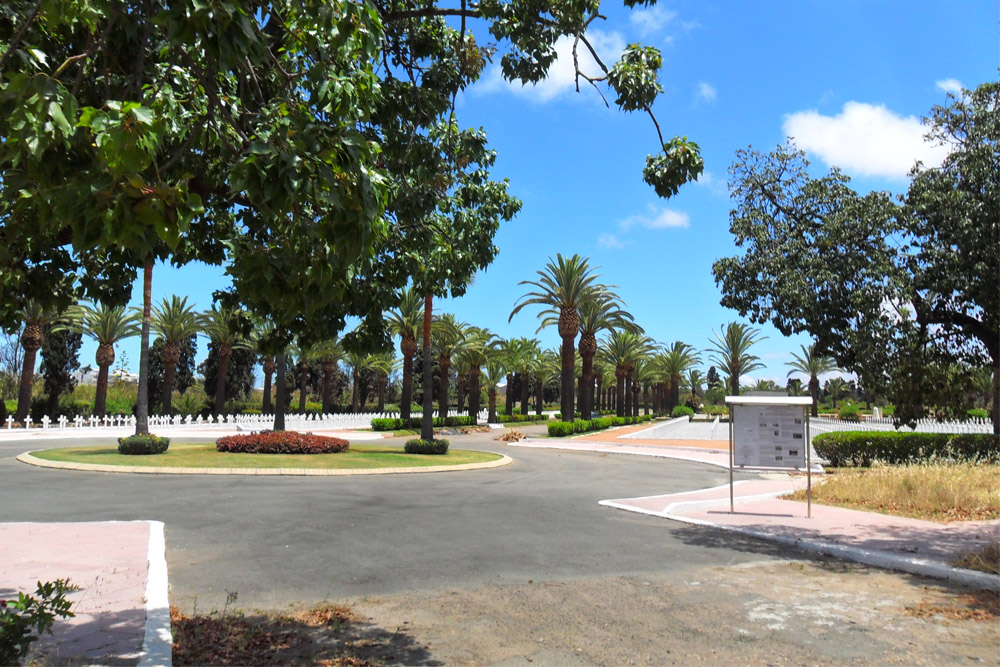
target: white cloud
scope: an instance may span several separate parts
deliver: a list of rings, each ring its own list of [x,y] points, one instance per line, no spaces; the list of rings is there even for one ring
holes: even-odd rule
[[[690,219],[687,213],[666,208],[660,209],[651,204],[647,209],[647,213],[633,215],[621,221],[619,225],[622,231],[627,231],[633,227],[640,227],[652,230],[657,230],[671,228],[688,228],[690,224]]]
[[[668,10],[660,6],[653,6],[652,8],[646,9],[633,10],[630,14],[630,22],[638,28],[641,36],[646,36],[652,33],[660,31],[679,14],[675,11]]]
[[[699,100],[705,101],[710,103],[715,101],[717,97],[717,92],[715,88],[706,82],[700,82],[697,86],[696,98]]]
[[[845,104],[840,114],[835,116],[825,116],[816,111],[801,111],[786,116],[783,127],[786,134],[793,138],[798,147],[817,156],[829,165],[836,165],[851,174],[899,179],[904,179],[918,159],[926,166],[938,166],[948,151],[947,147],[932,144],[924,140],[926,129],[918,118],[913,116],[902,117],[884,107],[851,101]]]
[[[615,234],[607,233],[602,233],[597,240],[598,244],[602,247],[612,249],[621,249],[626,247],[626,243],[620,239]]]
[[[547,102],[565,93],[575,92],[576,81],[572,50],[573,46],[573,37],[563,36],[558,39],[555,45],[556,59],[550,68],[546,79],[536,84],[522,85],[518,82],[508,82],[503,79],[499,62],[494,63],[483,76],[480,83],[475,86],[475,90],[485,93],[507,90],[538,102]],[[620,57],[627,43],[619,32],[587,31],[587,37],[604,64],[610,68]],[[587,47],[580,42],[577,51],[580,69],[590,76],[598,77],[603,75]],[[580,79],[581,91],[592,86],[584,80]]]
[[[960,95],[963,87],[960,81],[951,77],[950,79],[939,80],[935,82],[936,86],[941,90],[956,95]]]

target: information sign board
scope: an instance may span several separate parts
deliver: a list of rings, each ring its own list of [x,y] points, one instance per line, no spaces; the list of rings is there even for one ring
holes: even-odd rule
[[[804,468],[806,464],[804,409],[795,405],[732,405],[733,435],[733,464],[740,467]]]

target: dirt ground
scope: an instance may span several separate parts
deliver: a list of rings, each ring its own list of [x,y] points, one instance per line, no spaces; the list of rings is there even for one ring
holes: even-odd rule
[[[344,629],[341,639],[352,654],[385,664],[448,665],[523,665],[814,664],[877,663],[916,665],[1000,664],[1000,597],[934,581],[832,560],[793,560],[701,569],[678,575],[584,579],[405,594],[346,601],[359,620]]]

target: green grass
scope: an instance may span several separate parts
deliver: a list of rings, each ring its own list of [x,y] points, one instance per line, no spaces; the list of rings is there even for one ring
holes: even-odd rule
[[[128,466],[201,468],[273,468],[340,469],[348,470],[405,467],[419,467],[490,462],[502,458],[498,454],[465,450],[450,450],[447,454],[434,456],[406,454],[401,447],[379,444],[351,444],[350,451],[336,454],[295,455],[241,454],[216,452],[214,442],[187,444],[172,444],[166,453],[152,456],[127,456],[119,454],[116,446],[103,446],[56,449],[33,452],[34,457],[49,461]]]

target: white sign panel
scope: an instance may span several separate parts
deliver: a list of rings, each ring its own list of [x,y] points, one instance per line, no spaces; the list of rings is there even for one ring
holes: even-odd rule
[[[804,468],[806,464],[804,415],[801,406],[745,405],[730,405],[733,420],[734,466],[781,468]]]

